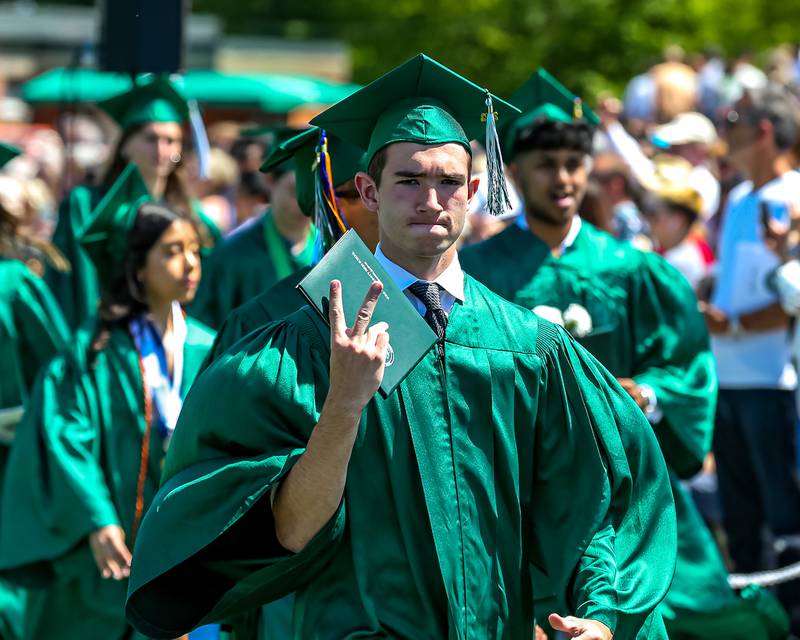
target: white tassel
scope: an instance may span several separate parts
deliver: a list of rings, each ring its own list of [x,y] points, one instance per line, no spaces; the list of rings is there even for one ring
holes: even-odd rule
[[[207,134],[199,108],[196,100],[189,100],[188,102],[190,117],[190,125],[194,143],[198,164],[198,177],[202,180],[208,180],[210,173],[210,145]]]
[[[487,90],[486,104],[487,108],[486,119],[486,138],[485,149],[487,161],[487,176],[488,186],[487,208],[490,214],[497,216],[511,209],[511,205],[505,176],[502,155],[496,125],[496,117],[494,112],[491,94]]]

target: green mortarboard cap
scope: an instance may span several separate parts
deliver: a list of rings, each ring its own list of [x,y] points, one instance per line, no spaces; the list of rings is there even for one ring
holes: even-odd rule
[[[512,95],[511,101],[523,110],[523,114],[517,117],[501,123],[501,136],[504,145],[503,150],[509,159],[514,140],[521,130],[531,125],[538,120],[570,123],[582,120],[593,126],[600,125],[599,117],[577,96],[571,92],[545,69],[539,69]]]
[[[459,143],[469,150],[469,140],[474,139],[483,140],[486,134],[487,104],[488,91],[423,54],[418,55],[342,100],[311,120],[311,124],[316,125],[359,147],[367,149],[368,162],[382,147],[395,142],[414,142],[425,144]],[[491,96],[496,118],[510,117],[520,111],[495,96]]]
[[[429,144],[459,143],[471,153],[469,143],[470,139],[486,140],[489,190],[489,210],[496,215],[509,205],[494,121],[509,118],[520,110],[423,54],[418,55],[342,100],[311,120],[311,124],[316,125],[356,146],[367,149],[366,158],[367,165],[379,150],[392,143],[409,142]]]
[[[132,89],[122,94],[98,103],[98,106],[117,122],[122,129],[126,130],[136,125],[151,122],[173,122],[182,123],[189,119],[189,108],[186,100],[176,89],[167,77],[157,75],[144,77],[138,80]]]
[[[96,268],[102,285],[105,289],[113,283],[126,252],[129,232],[133,226],[139,207],[152,198],[136,165],[131,163],[123,171],[94,210],[90,220],[79,233],[80,241]]]
[[[17,148],[11,145],[0,143],[0,168],[1,168],[10,161],[21,154],[21,151]]]
[[[296,196],[302,211],[310,217],[314,216],[316,197],[316,168],[320,129],[315,127],[302,132],[277,146],[268,156],[261,168],[261,172],[270,172],[293,157],[295,162]],[[353,178],[358,171],[365,170],[365,152],[333,135],[327,134],[327,145],[331,163],[332,185],[335,189]]]

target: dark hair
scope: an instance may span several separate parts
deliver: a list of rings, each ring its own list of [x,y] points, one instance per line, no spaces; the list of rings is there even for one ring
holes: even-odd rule
[[[382,173],[386,165],[389,145],[386,145],[377,151],[370,161],[366,172],[373,181],[375,182],[376,186],[380,187]],[[472,160],[473,160],[471,152],[468,152],[468,178],[471,177],[472,171]]]
[[[642,196],[640,200],[640,209],[646,218],[655,214],[659,208],[666,208],[672,213],[682,215],[687,221],[689,226],[693,225],[699,218],[699,213],[688,206],[684,204],[669,198],[662,197],[653,192],[647,191]]]
[[[266,145],[258,139],[253,137],[240,137],[233,142],[230,149],[230,155],[239,163],[245,162],[247,159],[247,150],[251,147],[255,146],[259,148],[261,156],[266,149]]]
[[[104,348],[107,343],[112,326],[126,324],[132,318],[148,309],[144,291],[138,277],[139,272],[145,264],[148,254],[166,230],[177,220],[187,220],[196,228],[195,222],[190,216],[162,204],[147,202],[139,207],[133,226],[128,234],[125,253],[121,267],[113,279],[109,288],[103,291],[101,295],[99,314],[100,321],[90,348],[89,362],[93,363],[98,352]]]
[[[663,205],[672,212],[681,215],[686,219],[689,226],[693,225],[699,218],[699,213],[688,206],[670,199],[666,198],[662,200]]]
[[[260,198],[267,202],[270,200],[270,188],[263,173],[254,171],[247,171],[240,174],[239,191],[245,195]]]
[[[382,172],[385,167],[387,158],[387,147],[385,146],[377,151],[370,161],[367,169],[367,173],[371,179],[375,182],[376,186],[380,186]]]
[[[592,154],[594,128],[585,121],[581,120],[573,122],[550,121],[540,117],[530,125],[521,129],[517,134],[512,145],[512,157],[520,153],[536,150],[547,150],[568,149],[578,151],[584,154]]]
[[[769,120],[773,127],[775,145],[782,151],[790,149],[797,142],[798,124],[798,113],[800,109],[800,104],[795,96],[785,87],[773,83],[763,89],[748,91],[749,103],[745,102],[741,111],[738,115],[743,117],[750,125],[756,125],[763,120]]]

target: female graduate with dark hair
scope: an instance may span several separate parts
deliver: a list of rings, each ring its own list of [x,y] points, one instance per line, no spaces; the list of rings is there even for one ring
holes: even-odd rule
[[[78,239],[92,212],[129,163],[136,164],[152,197],[165,202],[173,209],[187,215],[196,213],[203,223],[199,227],[203,244],[210,245],[220,238],[218,230],[193,205],[184,175],[183,160],[184,138],[183,125],[190,116],[186,101],[165,77],[151,76],[141,80],[128,92],[98,104],[120,127],[122,132],[110,165],[100,187],[80,186],[73,190],[62,204],[53,241],[73,266],[69,274],[48,270],[47,279],[72,329],[77,329],[86,318],[96,314],[100,292],[94,265],[81,246]]]
[[[67,328],[60,311],[45,283],[27,267],[25,260],[34,255],[50,255],[57,259],[57,253],[46,243],[29,236],[18,228],[19,218],[11,211],[8,203],[0,195],[0,491],[9,450],[17,425],[22,417],[36,374],[67,341]],[[0,637],[9,640],[21,637],[24,596],[22,591],[0,579]],[[0,168],[20,152],[9,146],[0,144]]]
[[[134,638],[123,613],[132,546],[141,517],[158,487],[161,464],[185,394],[211,344],[214,334],[182,312],[181,305],[192,300],[200,277],[199,238],[192,221],[184,214],[149,200],[143,180],[132,164],[102,201],[80,240],[96,266],[103,289],[99,317],[78,330],[70,348],[50,363],[38,381],[9,460],[0,530],[0,569],[7,578],[30,588],[24,638],[109,639]]]

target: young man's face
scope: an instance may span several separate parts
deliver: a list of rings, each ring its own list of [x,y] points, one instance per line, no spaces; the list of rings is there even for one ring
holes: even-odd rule
[[[510,167],[511,172],[523,198],[527,215],[536,220],[552,225],[562,225],[569,221],[577,213],[586,191],[589,172],[589,164],[587,155],[577,150],[564,149],[554,150],[534,150],[522,153],[516,157]]]
[[[441,255],[454,245],[463,230],[469,203],[478,185],[478,179],[470,179],[470,157],[465,148],[458,144],[425,145],[413,143],[395,143],[386,148],[386,159],[379,186],[369,179],[361,192],[366,207],[377,210],[381,245],[396,255],[401,254],[409,257],[430,258]]]

